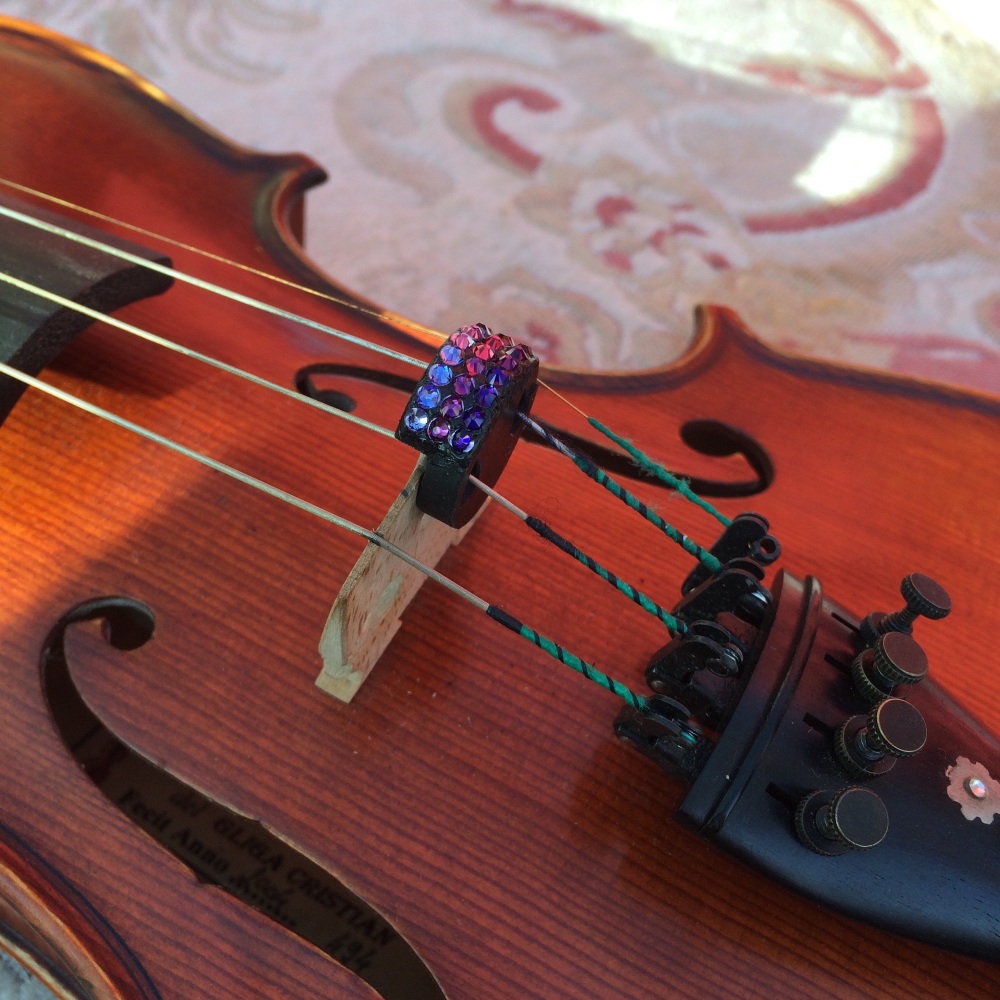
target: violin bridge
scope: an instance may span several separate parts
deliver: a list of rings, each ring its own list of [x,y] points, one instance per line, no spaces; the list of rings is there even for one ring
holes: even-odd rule
[[[342,701],[349,702],[361,687],[400,626],[401,616],[426,578],[423,573],[403,562],[373,542],[369,542],[344,584],[331,610],[319,644],[323,667],[316,681],[318,687]],[[461,541],[481,511],[460,528],[455,529],[419,510],[416,504],[417,493],[427,459],[422,455],[411,476],[379,525],[378,534],[408,552],[425,565],[435,566],[449,547]]]

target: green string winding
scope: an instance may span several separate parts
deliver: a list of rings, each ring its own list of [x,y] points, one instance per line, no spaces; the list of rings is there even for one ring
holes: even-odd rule
[[[538,633],[495,605],[490,605],[485,612],[494,620],[529,641],[554,658],[625,701],[629,706],[645,714],[649,714],[648,699],[634,692],[621,682],[600,671],[591,664],[584,661],[548,638]]]
[[[687,499],[717,519],[723,526],[727,527],[733,522],[691,489],[689,483],[684,479],[674,475],[649,457],[630,441],[612,431],[594,417],[588,417],[588,423],[602,434],[623,448],[636,462],[643,471],[670,486]]]

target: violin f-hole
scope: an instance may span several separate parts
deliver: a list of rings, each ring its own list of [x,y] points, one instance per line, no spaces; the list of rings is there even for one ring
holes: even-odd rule
[[[217,887],[297,933],[366,982],[386,1000],[446,1000],[440,985],[416,951],[380,913],[328,871],[267,829],[263,824],[214,800],[152,763],[114,734],[86,702],[73,679],[65,649],[66,632],[72,625],[99,620],[107,644],[122,651],[138,649],[152,639],[156,620],[149,606],[127,597],[113,596],[88,600],[68,610],[51,628],[41,654],[41,682],[53,721],[68,751],[98,788],[131,821],[194,872],[200,881]]]

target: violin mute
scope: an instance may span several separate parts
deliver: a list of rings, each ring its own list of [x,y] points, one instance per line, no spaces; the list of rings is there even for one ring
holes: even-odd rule
[[[331,610],[319,644],[323,667],[316,681],[317,686],[343,702],[350,702],[374,668],[400,626],[401,617],[425,580],[425,574],[400,560],[374,542],[369,542],[344,584]],[[407,482],[379,525],[378,534],[413,556],[426,566],[435,567],[450,546],[459,543],[478,518],[483,508],[463,527],[455,529],[422,512],[416,505],[417,493],[426,462],[422,455]]]

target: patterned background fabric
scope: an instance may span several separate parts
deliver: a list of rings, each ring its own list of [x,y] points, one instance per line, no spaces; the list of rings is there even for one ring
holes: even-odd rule
[[[477,319],[528,340],[549,361],[602,370],[657,366],[679,355],[690,337],[692,307],[703,301],[733,306],[770,343],[805,353],[945,380],[1000,394],[1000,21],[991,4],[967,0],[573,0],[379,0],[0,0],[0,13],[31,19],[84,40],[136,69],[226,135],[257,149],[307,152],[331,172],[330,182],[308,196],[308,248],[335,279],[386,306],[444,330]]]
[[[796,350],[1000,391],[1000,145],[996,14],[966,0],[699,0],[569,0],[560,6],[529,0],[382,0],[377,4],[291,0],[0,0],[0,11],[32,19],[86,40],[138,70],[224,133],[254,148],[307,151],[330,171],[331,181],[308,197],[308,247],[337,280],[390,308],[445,330],[476,318],[529,340],[550,361],[597,369],[644,368],[676,358],[690,337],[692,307],[705,300],[734,306],[768,342]]]

